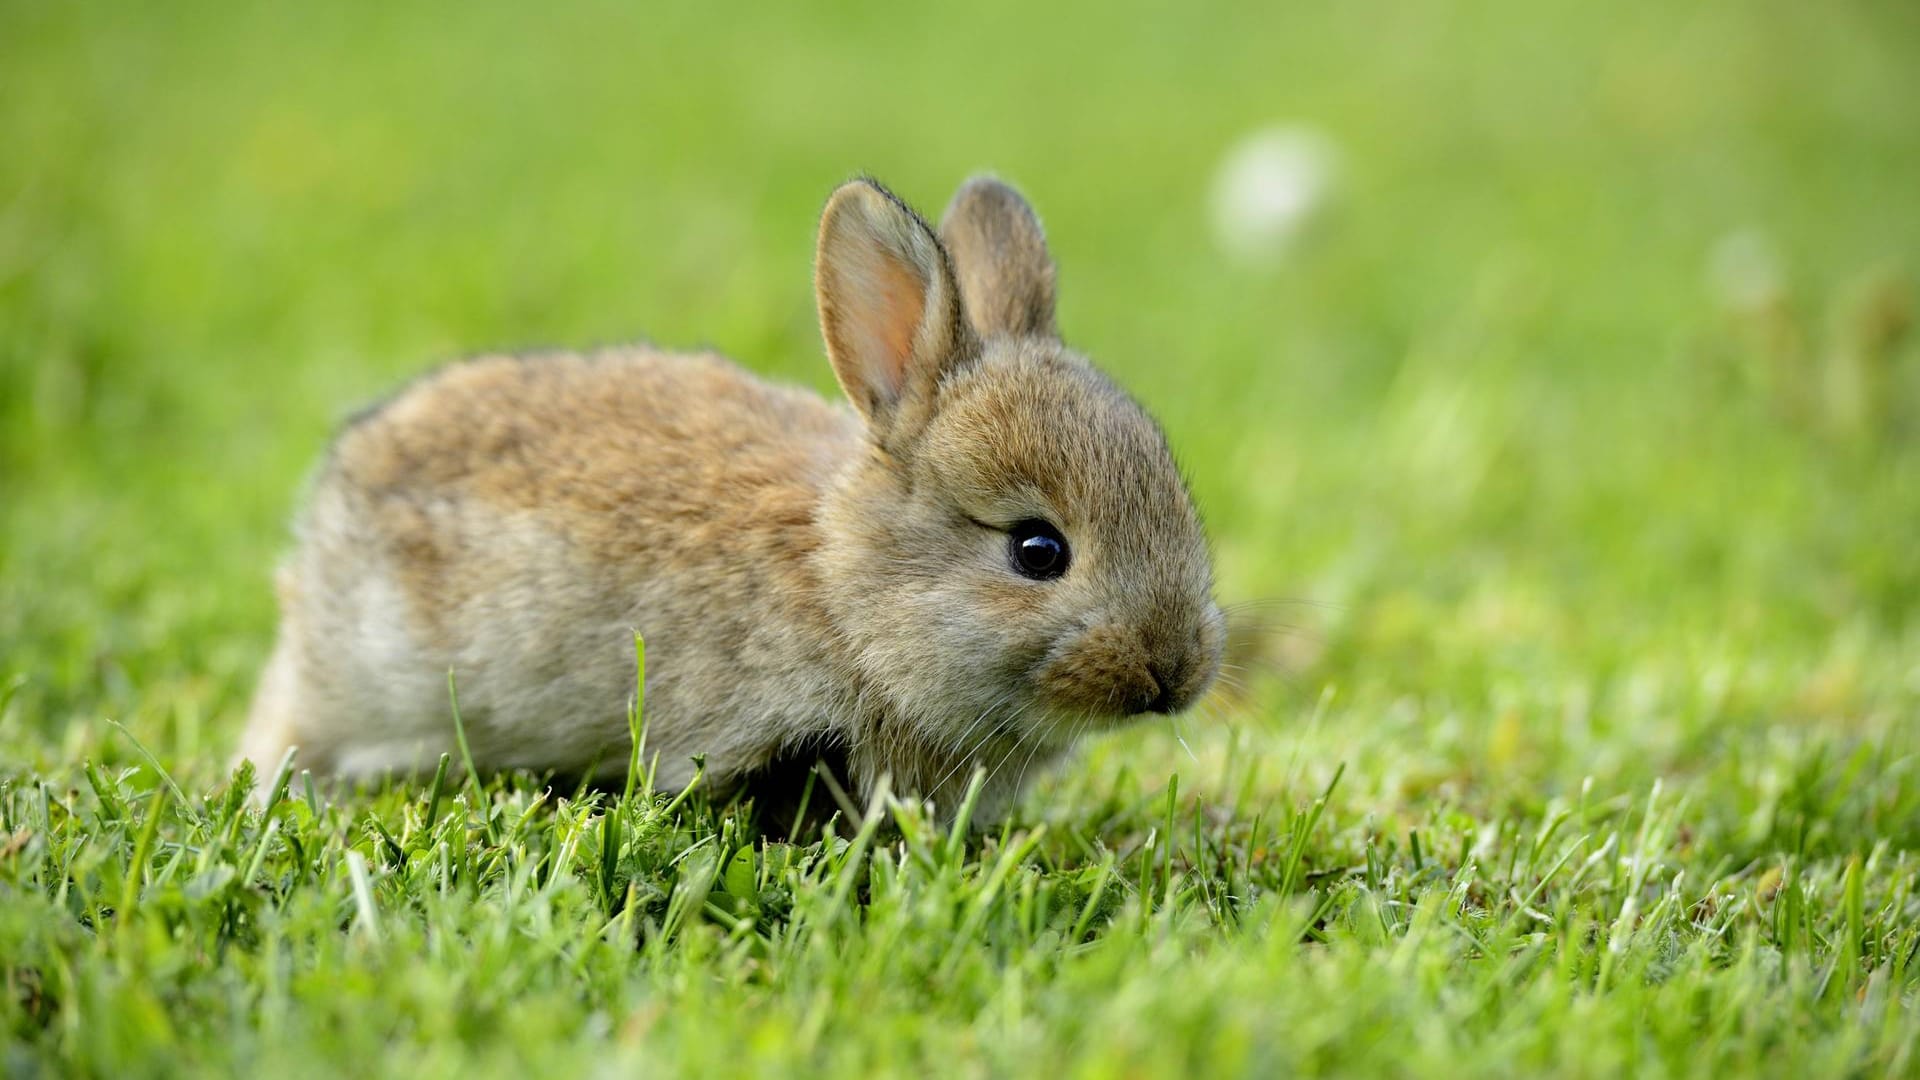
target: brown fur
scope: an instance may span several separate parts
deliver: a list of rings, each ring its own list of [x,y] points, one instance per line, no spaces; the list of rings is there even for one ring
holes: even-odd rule
[[[1057,756],[1080,731],[1196,700],[1217,671],[1222,638],[1203,534],[1160,431],[1130,398],[1052,336],[1052,270],[1032,211],[1005,185],[976,179],[961,190],[944,226],[952,255],[905,205],[869,181],[844,185],[823,214],[817,279],[822,326],[832,364],[858,416],[801,391],[765,384],[723,358],[631,350],[472,360],[441,370],[344,429],[317,480],[283,579],[281,637],[263,678],[241,754],[268,768],[295,742],[306,766],[350,776],[421,770],[453,743],[444,679],[453,670],[473,754],[481,766],[576,770],[625,761],[634,630],[648,639],[647,733],[667,785],[688,783],[700,754],[714,784],[733,785],[813,747],[842,746],[854,785],[868,790],[882,774],[950,809],[975,766],[989,771],[988,813],[1012,799],[1031,762]],[[1073,549],[1066,576],[1039,582],[1013,572],[1005,530],[1031,517],[1053,522]]]

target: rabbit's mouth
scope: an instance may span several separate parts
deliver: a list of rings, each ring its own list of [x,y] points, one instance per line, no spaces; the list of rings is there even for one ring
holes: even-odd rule
[[[1096,625],[1055,649],[1036,674],[1036,697],[1046,708],[1119,722],[1147,714],[1176,714],[1194,705],[1211,686],[1221,664],[1221,641],[1213,620],[1209,619],[1196,631],[1168,644],[1153,641],[1135,629],[1109,624]]]
[[[1126,721],[1147,713],[1183,713],[1211,687],[1217,662],[1183,658],[1161,666],[1150,663],[1099,663],[1107,657],[1098,657],[1095,663],[1053,662],[1040,672],[1039,699],[1050,709],[1113,721]]]

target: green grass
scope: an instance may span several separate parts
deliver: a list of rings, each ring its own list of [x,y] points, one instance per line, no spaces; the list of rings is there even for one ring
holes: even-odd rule
[[[754,1072],[869,1073],[1913,1074],[1920,1023],[1920,351],[1911,332],[1920,233],[1920,19],[1909,4],[1622,3],[1559,11],[1492,1],[1244,12],[1035,11],[997,3],[949,17],[850,3],[826,11],[495,7],[0,4],[0,1069],[12,1075]],[[525,777],[408,785],[325,802],[294,773],[268,816],[245,810],[222,768],[273,625],[268,579],[301,478],[339,415],[441,358],[491,348],[631,339],[718,347],[773,375],[828,389],[807,279],[815,214],[834,182],[866,169],[930,210],[982,166],[1021,182],[1045,217],[1062,267],[1062,326],[1165,419],[1215,537],[1225,600],[1279,599],[1245,699],[1102,740],[1040,785],[1003,829],[957,838],[892,804],[799,844],[762,842],[745,813],[645,791],[578,798]],[[1221,259],[1206,232],[1211,169],[1237,137],[1274,120],[1314,124],[1342,150],[1338,199],[1312,240],[1282,267],[1254,272]],[[1714,250],[1749,229],[1778,249],[1784,285],[1765,305],[1730,308],[1709,283]]]

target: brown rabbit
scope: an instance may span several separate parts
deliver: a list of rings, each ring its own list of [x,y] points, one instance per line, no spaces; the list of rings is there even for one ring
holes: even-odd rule
[[[1010,186],[980,177],[958,191],[938,234],[890,192],[866,179],[843,184],[823,211],[815,283],[827,353],[852,410],[759,379],[718,355],[673,355],[639,347],[580,354],[484,357],[445,367],[345,425],[320,470],[279,583],[283,620],[239,752],[268,769],[293,745],[315,772],[361,778],[430,768],[456,741],[447,692],[451,669],[476,766],[578,772],[628,762],[627,704],[636,687],[632,634],[647,640],[647,745],[666,787],[690,783],[698,754],[717,788],[749,787],[783,763],[836,755],[859,796],[883,777],[951,812],[977,766],[989,774],[980,814],[1003,811],[1033,765],[1058,757],[1076,737],[1143,713],[1182,711],[1207,690],[1219,667],[1224,630],[1201,526],[1161,430],[1136,402],[1055,335],[1053,267],[1034,213]]]

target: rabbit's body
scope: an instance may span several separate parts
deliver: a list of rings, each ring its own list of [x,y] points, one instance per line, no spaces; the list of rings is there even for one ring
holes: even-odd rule
[[[299,743],[304,766],[362,777],[431,767],[451,738],[450,671],[475,760],[491,766],[577,771],[626,764],[626,703],[635,690],[634,632],[642,627],[655,660],[645,701],[663,784],[684,784],[699,753],[717,778],[762,766],[778,751],[841,733],[825,722],[851,714],[847,681],[834,655],[809,553],[817,547],[817,494],[862,444],[858,419],[804,391],[767,385],[721,358],[622,350],[595,354],[484,358],[449,366],[351,423],[335,442],[299,528],[299,552],[282,572],[283,636],[246,752],[258,762],[278,759],[277,740]]]
[[[976,766],[989,773],[984,812],[1003,807],[1029,772],[1085,732],[1141,712],[1182,709],[1207,688],[1219,664],[1222,627],[1199,523],[1158,429],[1130,398],[1052,334],[1052,268],[1031,211],[1004,185],[976,180],[958,195],[939,239],[900,202],[865,181],[838,191],[822,223],[817,285],[828,352],[854,410],[758,380],[725,359],[637,350],[478,359],[446,367],[346,426],[318,475],[281,580],[282,627],[240,752],[265,768],[296,744],[306,767],[352,778],[421,771],[455,745],[448,672],[477,766],[569,772],[626,767],[637,631],[647,640],[647,749],[667,787],[686,784],[701,757],[710,783],[735,787],[783,761],[832,751],[861,791],[883,776],[950,809]]]

